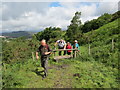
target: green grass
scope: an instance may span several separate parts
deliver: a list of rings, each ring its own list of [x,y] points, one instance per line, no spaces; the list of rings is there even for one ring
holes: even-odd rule
[[[41,75],[43,75],[43,73],[40,75],[39,71],[42,71],[44,69],[38,65],[40,65],[40,62],[38,61],[34,61],[30,60],[26,62],[22,63],[17,63],[13,65],[6,65],[6,70],[4,67],[3,78],[3,83],[4,83],[3,87],[10,88],[116,88],[118,87],[117,76],[118,73],[116,68],[107,67],[105,66],[101,63],[96,62],[82,61],[78,59],[77,60],[73,59],[63,59],[65,60],[61,60],[58,62],[53,62],[51,59],[49,62],[49,72],[48,77],[43,80]]]
[[[22,62],[17,62],[13,64],[5,64],[5,66],[3,68],[3,87],[8,88],[118,88],[118,70],[117,68],[113,68],[109,66],[105,66],[105,65],[99,62],[95,61],[87,61],[79,57],[75,59],[67,59],[59,60],[59,62],[55,62],[51,59],[49,60],[49,64],[48,77],[43,80],[42,79],[42,75],[45,73],[40,73],[43,69],[44,68],[40,67],[40,60],[32,61],[32,59]],[[82,53],[81,56],[85,53],[87,53],[87,49],[85,46],[81,46],[81,50],[80,52]]]

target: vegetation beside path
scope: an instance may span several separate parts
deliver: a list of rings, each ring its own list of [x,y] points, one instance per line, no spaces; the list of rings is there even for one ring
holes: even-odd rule
[[[31,59],[26,62],[19,62],[12,64],[6,64],[5,68],[2,69],[4,69],[3,78],[3,87],[22,88],[118,88],[118,83],[117,79],[118,71],[116,68],[111,68],[113,67],[107,66],[107,67],[101,63],[99,63],[96,61],[88,62],[90,61],[84,61],[79,58],[75,58],[77,59],[69,59],[59,60],[59,62],[54,62],[54,61],[50,59],[49,62],[49,73],[47,78],[43,79],[42,78],[43,73],[41,72],[43,69],[44,68],[40,67],[40,61],[34,61]],[[82,52],[85,52],[86,48],[84,46],[82,49]],[[9,80],[9,84],[8,82]]]

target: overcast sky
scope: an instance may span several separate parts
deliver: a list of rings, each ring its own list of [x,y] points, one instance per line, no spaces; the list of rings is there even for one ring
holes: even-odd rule
[[[53,27],[61,27],[63,30],[66,29],[75,13],[77,11],[81,12],[81,19],[82,23],[83,23],[88,20],[96,19],[99,16],[105,13],[113,13],[117,11],[118,11],[118,2],[3,2],[1,6],[0,5],[0,10],[2,10],[2,17],[0,21],[2,21],[0,24],[2,24],[1,30],[3,31],[1,32],[14,31],[34,31],[39,31],[44,29],[44,28],[52,26]]]

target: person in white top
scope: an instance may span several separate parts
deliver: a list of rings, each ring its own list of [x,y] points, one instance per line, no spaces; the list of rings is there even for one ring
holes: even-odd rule
[[[55,44],[55,48],[56,46],[57,45],[58,45],[58,49],[66,49],[66,44],[65,40],[59,39],[61,40],[57,40]],[[59,51],[59,55],[61,55],[61,51]],[[66,51],[64,51],[64,56],[66,53]]]

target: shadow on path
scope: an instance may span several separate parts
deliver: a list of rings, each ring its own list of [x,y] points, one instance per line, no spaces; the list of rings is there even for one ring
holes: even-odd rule
[[[44,74],[41,74],[45,71],[44,70],[40,71],[37,70],[39,69],[36,69],[31,71],[33,72],[40,76],[44,77]]]

